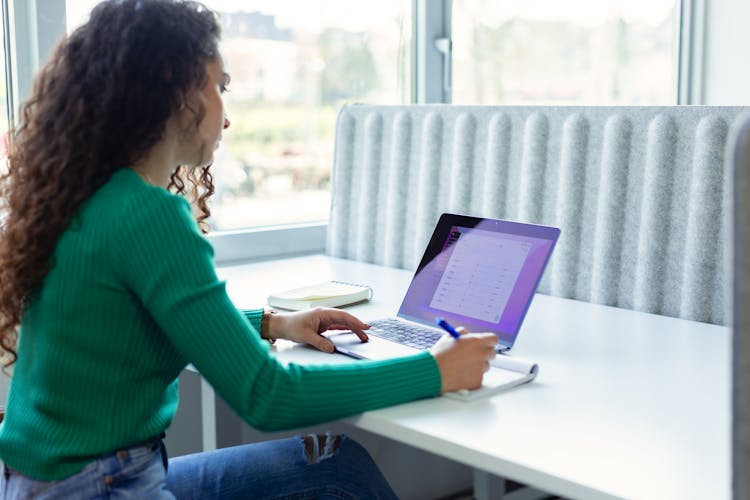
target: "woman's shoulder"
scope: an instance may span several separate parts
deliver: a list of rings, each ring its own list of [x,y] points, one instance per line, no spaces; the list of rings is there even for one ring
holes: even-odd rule
[[[188,202],[184,197],[170,193],[166,189],[148,184],[129,168],[124,168],[115,172],[108,181],[83,204],[71,223],[71,229],[86,232],[112,234],[133,233],[144,234],[147,228],[168,224],[172,227],[181,226],[192,232],[197,225]]]
[[[135,215],[135,212],[156,210],[169,208],[180,210],[190,210],[188,202],[184,197],[170,193],[164,188],[151,185],[142,180],[139,175],[129,168],[121,168],[114,173],[109,180],[89,200],[89,209],[101,213],[108,213],[112,215],[121,216]]]

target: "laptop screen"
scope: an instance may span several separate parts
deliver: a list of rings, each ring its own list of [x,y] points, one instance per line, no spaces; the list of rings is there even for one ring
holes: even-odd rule
[[[439,221],[407,292],[398,315],[409,320],[434,326],[436,317],[442,317],[456,326],[463,326],[474,332],[494,332],[498,337],[499,343],[511,347],[527,311],[560,232],[557,228],[492,219],[480,218],[444,213]]]

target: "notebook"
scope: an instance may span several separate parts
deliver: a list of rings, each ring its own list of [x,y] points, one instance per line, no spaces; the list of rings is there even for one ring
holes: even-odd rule
[[[318,307],[338,307],[372,299],[372,290],[369,286],[332,280],[301,287],[268,296],[267,301],[270,306],[291,310],[300,310]]]
[[[363,344],[352,332],[333,332],[328,335],[340,353],[363,359],[385,359],[412,354],[416,351],[430,348],[445,332],[434,323],[437,317],[445,318],[452,325],[464,327],[471,332],[493,332],[497,337],[497,352],[503,354],[495,358],[492,370],[486,374],[482,391],[465,391],[450,395],[461,399],[471,399],[531,380],[535,377],[538,371],[536,364],[507,356],[506,352],[512,348],[560,232],[558,228],[540,225],[446,213],[441,215],[421,260],[413,276],[396,317],[370,321],[371,329],[367,331],[370,341]],[[502,373],[492,373],[496,369]]]

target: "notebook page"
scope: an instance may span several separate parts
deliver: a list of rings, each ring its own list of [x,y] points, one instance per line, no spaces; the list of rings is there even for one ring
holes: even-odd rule
[[[279,293],[274,294],[274,296],[281,299],[302,300],[316,300],[325,298],[341,296],[351,294],[355,294],[361,292],[363,288],[368,288],[362,286],[333,281],[329,281],[298,288]]]
[[[491,365],[504,370],[508,370],[524,374],[529,374],[537,367],[536,363],[502,354],[497,354],[491,364]]]

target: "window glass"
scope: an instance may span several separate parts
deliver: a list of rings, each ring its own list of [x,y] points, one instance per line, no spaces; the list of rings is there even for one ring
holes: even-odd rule
[[[101,0],[66,0],[66,22],[68,34],[88,19],[88,15],[91,10]]]
[[[459,104],[574,104],[597,105],[668,105],[677,103],[677,87],[679,24],[679,0],[568,0],[564,2],[545,0],[452,0],[453,73],[453,102]]]
[[[226,102],[232,126],[224,135],[224,143],[216,159],[217,194],[213,209],[215,226],[220,230],[262,225],[328,220],[330,207],[330,182],[336,116],[341,106],[348,102],[368,102],[384,104],[400,104],[410,100],[410,59],[411,15],[410,2],[403,0],[322,0],[301,2],[297,0],[247,0],[234,2],[210,0],[205,4],[220,12],[223,26],[223,52],[232,80]]]
[[[222,51],[231,80],[225,102],[231,128],[223,133],[223,144],[216,154],[214,166],[216,193],[212,199],[212,225],[219,230],[327,220],[330,208],[330,183],[336,117],[342,105],[351,102],[398,104],[409,102],[411,95],[411,2],[407,0],[310,0],[204,0],[203,4],[220,14],[222,26]],[[69,30],[80,24],[97,0],[67,0]]]

